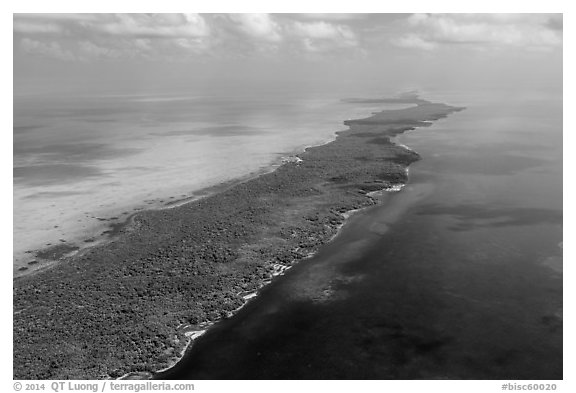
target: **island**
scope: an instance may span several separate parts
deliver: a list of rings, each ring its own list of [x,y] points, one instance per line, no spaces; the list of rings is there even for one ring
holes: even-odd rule
[[[109,242],[84,249],[71,256],[51,252],[58,260],[45,269],[14,279],[13,286],[13,373],[15,379],[80,379],[147,378],[175,364],[191,342],[220,318],[229,318],[263,287],[291,266],[309,257],[335,236],[345,220],[346,213],[378,203],[371,193],[382,190],[396,190],[407,181],[407,167],[420,158],[417,153],[393,141],[395,136],[418,127],[428,127],[435,121],[463,108],[428,101],[414,96],[388,99],[368,99],[365,103],[401,103],[414,105],[406,109],[380,111],[367,118],[345,121],[349,129],[337,133],[335,140],[323,145],[308,148],[273,171],[250,179],[229,184],[208,196],[169,208],[137,212],[123,225],[113,227]]]

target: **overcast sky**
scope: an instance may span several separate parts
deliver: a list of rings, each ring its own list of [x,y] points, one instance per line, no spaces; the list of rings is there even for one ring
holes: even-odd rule
[[[14,94],[74,92],[109,92],[185,91],[208,85],[231,86],[253,85],[291,87],[303,83],[346,88],[347,84],[369,84],[376,80],[417,84],[445,83],[449,84],[518,82],[539,85],[562,84],[562,16],[555,14],[14,14]]]

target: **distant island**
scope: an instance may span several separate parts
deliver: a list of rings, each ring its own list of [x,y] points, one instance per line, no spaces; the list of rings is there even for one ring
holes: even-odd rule
[[[74,379],[147,378],[175,364],[182,356],[186,346],[219,319],[229,317],[275,277],[297,262],[312,255],[335,235],[345,220],[345,212],[376,204],[371,192],[396,188],[407,181],[407,166],[419,159],[418,154],[390,140],[395,136],[418,127],[423,127],[462,108],[426,101],[413,95],[389,99],[353,99],[355,103],[411,103],[414,107],[378,112],[367,118],[346,121],[349,130],[339,132],[335,140],[324,145],[309,148],[274,171],[249,180],[228,184],[209,196],[167,209],[137,212],[125,225],[115,227],[110,242],[86,249],[71,257],[52,251],[58,262],[48,268],[15,279],[13,291],[14,323],[14,379]]]

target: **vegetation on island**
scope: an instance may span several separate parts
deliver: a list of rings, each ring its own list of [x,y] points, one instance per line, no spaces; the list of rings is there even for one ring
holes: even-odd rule
[[[347,121],[348,130],[339,132],[334,142],[308,149],[300,155],[301,161],[288,162],[272,172],[233,186],[217,194],[170,209],[139,212],[109,243],[95,246],[73,257],[66,258],[50,269],[16,279],[13,287],[14,325],[14,379],[88,379],[117,378],[129,372],[154,372],[169,366],[177,360],[188,341],[181,326],[197,326],[229,316],[245,302],[243,295],[269,282],[279,265],[288,266],[312,254],[333,237],[344,220],[342,213],[375,204],[368,193],[406,182],[406,167],[419,158],[416,153],[391,142],[391,137],[445,116],[460,108],[414,99],[415,107],[401,110],[380,112],[366,119]]]

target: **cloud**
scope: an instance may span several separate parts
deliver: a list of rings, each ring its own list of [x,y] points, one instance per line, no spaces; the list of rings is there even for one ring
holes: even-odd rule
[[[397,47],[431,51],[439,48],[457,45],[462,48],[502,48],[511,47],[533,49],[561,47],[563,24],[562,14],[414,14],[409,16],[397,14],[203,14],[170,13],[166,14],[13,14],[13,28],[16,39],[15,54],[45,56],[57,59],[85,61],[92,59],[106,60],[139,58],[171,61],[184,60],[209,56],[216,58],[243,58],[258,55],[266,55],[293,57],[310,55],[327,56],[346,53],[367,54],[390,48],[390,44]]]
[[[107,35],[142,38],[167,38],[200,37],[206,36],[210,33],[208,25],[202,16],[195,14],[14,14],[14,32],[26,34],[39,33],[59,33],[70,36],[83,36],[93,38],[98,36]]]
[[[153,54],[158,54],[163,58],[171,58],[179,53],[165,53],[176,48],[181,52],[197,53],[203,50],[207,50],[209,46],[207,41],[211,32],[208,24],[203,16],[196,14],[14,14],[14,33],[24,39],[20,47],[25,54],[31,54],[66,60],[88,61],[92,59],[107,59],[136,58],[151,59]]]
[[[100,14],[91,14],[69,13],[21,13],[19,14],[14,14],[14,18],[17,18],[22,20],[51,21],[92,21],[97,19]]]
[[[361,19],[366,18],[367,14],[357,13],[305,13],[303,14],[296,14],[297,18],[313,20],[334,21],[344,21],[357,20]]]
[[[427,41],[415,34],[409,34],[398,38],[394,38],[392,41],[393,44],[399,47],[410,48],[414,48],[427,50],[431,50],[437,48],[437,44],[433,42]]]
[[[234,22],[239,30],[250,37],[265,41],[274,42],[278,42],[282,40],[282,37],[280,25],[268,14],[230,14],[229,16],[230,20]]]
[[[155,14],[151,15],[143,14],[118,14],[113,18],[116,20],[106,23],[99,23],[94,25],[94,29],[112,35],[125,36],[143,38],[171,38],[194,37],[203,37],[209,35],[209,29],[207,24],[201,16],[196,14]]]
[[[369,50],[388,42],[397,47],[430,50],[453,45],[472,48],[500,48],[512,46],[526,49],[560,47],[562,43],[563,20],[561,14],[415,14],[408,16],[397,14],[172,14],[14,14],[13,32],[17,38],[27,38],[39,44],[26,46],[26,53],[45,54],[57,51],[51,43],[57,43],[65,59],[75,55],[78,59],[89,57],[114,59],[123,52],[129,59],[138,56],[149,59],[154,53],[164,59],[189,58],[194,55],[207,54],[214,56],[243,56],[259,53],[297,55],[298,50],[319,53],[339,53],[343,50]],[[85,42],[91,42],[94,46],[86,46]]]
[[[339,26],[321,21],[319,22],[306,23],[298,22],[294,22],[294,30],[297,35],[315,39],[339,39],[352,40],[355,38],[353,32],[347,26]]]
[[[78,59],[70,52],[65,50],[56,42],[52,42],[46,43],[27,38],[23,38],[20,42],[20,46],[24,52],[32,54],[40,55],[55,59],[66,61],[72,61]]]
[[[13,30],[15,34],[24,35],[30,35],[41,36],[45,35],[62,36],[69,36],[85,28],[83,24],[96,21],[105,14],[45,14],[29,13],[27,14],[13,14]]]
[[[39,34],[43,35],[48,34],[57,34],[64,33],[62,27],[56,24],[50,23],[32,23],[24,21],[14,21],[13,26],[13,32],[21,34]]]
[[[64,59],[76,58],[77,60],[134,58],[138,57],[151,59],[155,56],[164,60],[186,59],[199,54],[214,56],[250,56],[255,53],[276,56],[284,52],[291,56],[300,52],[327,54],[358,46],[358,37],[350,26],[318,19],[347,20],[360,18],[360,14],[323,14],[303,15],[254,13],[250,14],[29,14],[14,14],[14,33],[33,41],[35,45],[28,43],[24,52]]]
[[[97,45],[92,42],[88,41],[83,41],[79,43],[79,52],[81,55],[81,59],[86,60],[92,58],[111,58],[116,59],[121,57],[126,54],[125,51],[118,50],[118,49],[102,47]]]
[[[209,42],[203,39],[193,38],[179,38],[174,41],[174,43],[177,47],[185,49],[187,53],[191,53],[196,54],[205,53],[209,50],[210,46]]]
[[[562,37],[557,26],[561,26],[557,18],[544,14],[413,14],[407,20],[410,32],[398,37],[391,38],[391,42],[397,46],[430,50],[440,46],[455,44],[463,45],[467,44],[477,48],[513,46],[527,48],[539,48],[556,47],[562,45]]]
[[[300,39],[305,50],[309,52],[327,52],[339,49],[354,47],[358,44],[357,37],[350,27],[342,25],[338,25],[322,21],[312,22],[303,22],[295,21],[289,30],[291,35]]]

